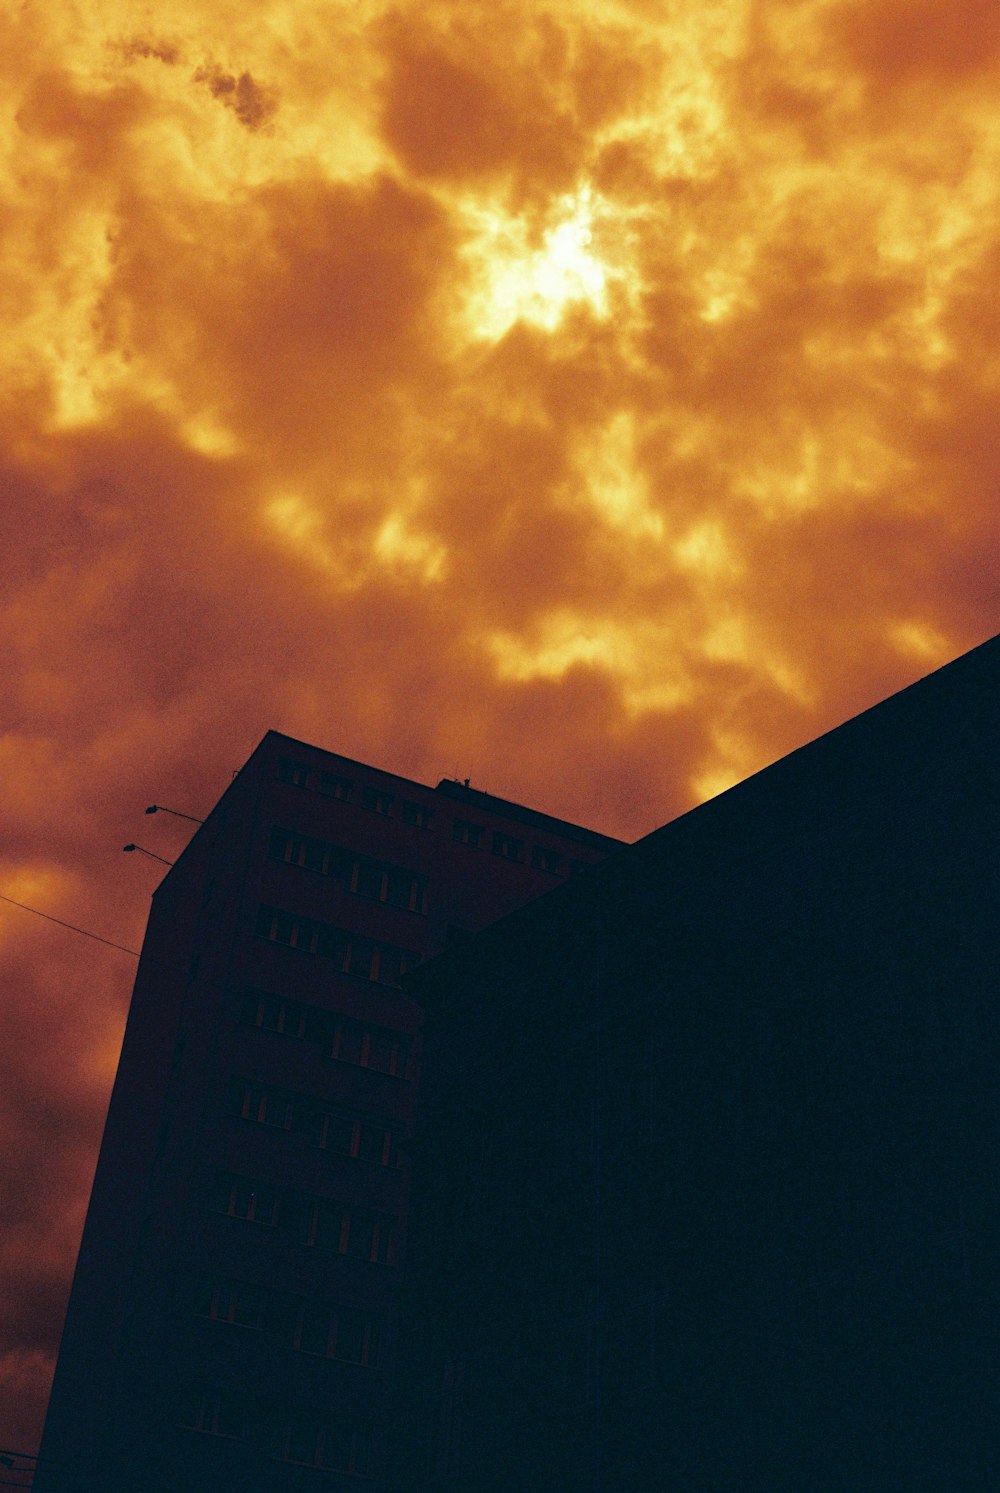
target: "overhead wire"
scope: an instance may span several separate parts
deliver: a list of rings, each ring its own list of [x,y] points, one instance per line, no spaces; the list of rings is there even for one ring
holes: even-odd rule
[[[63,927],[130,955],[138,959],[140,952],[107,939],[102,936],[23,903],[0,892],[1,900]]]

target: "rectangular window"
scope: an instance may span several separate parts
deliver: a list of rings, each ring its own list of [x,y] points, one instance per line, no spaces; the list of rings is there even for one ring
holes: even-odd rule
[[[384,899],[389,905],[409,911],[422,913],[424,909],[425,879],[401,868],[389,867],[386,876]]]
[[[472,848],[481,848],[484,831],[481,826],[460,818],[455,818],[452,825],[452,837],[454,841],[464,844]]]
[[[255,929],[257,936],[304,952],[315,953],[319,950],[321,926],[313,921],[273,908],[260,906]]]
[[[283,782],[299,786],[307,786],[309,774],[308,765],[287,757],[281,757],[278,762],[277,777]]]
[[[537,869],[557,875],[561,871],[562,863],[562,857],[558,852],[535,844],[532,848],[532,866]]]
[[[316,1135],[317,1143],[323,1148],[341,1155],[387,1167],[397,1165],[395,1138],[392,1129],[377,1122],[369,1122],[357,1116],[334,1112],[321,1113]]]
[[[392,1217],[316,1198],[312,1204],[305,1242],[328,1253],[344,1255],[373,1263],[389,1263],[392,1233]]]
[[[366,1423],[344,1416],[303,1409],[289,1409],[276,1438],[274,1455],[282,1460],[333,1471],[367,1476],[371,1466],[371,1444],[370,1429]]]
[[[351,779],[328,771],[321,772],[320,787],[322,792],[336,799],[344,801],[351,801],[353,796],[353,783]]]
[[[378,944],[334,927],[266,906],[260,906],[255,927],[257,936],[287,947],[329,958],[343,972],[384,984],[398,985],[401,975],[415,962],[415,956],[394,946]]]
[[[492,854],[514,861],[521,861],[523,857],[523,841],[506,833],[495,831],[492,837]]]
[[[203,1277],[196,1288],[194,1308],[196,1314],[214,1321],[260,1330],[263,1323],[265,1292],[259,1287],[253,1284],[214,1277]]]
[[[191,1388],[182,1393],[178,1424],[186,1428],[233,1439],[241,1439],[245,1437],[252,1407],[246,1397],[224,1389],[205,1389]]]
[[[340,1061],[401,1077],[405,1076],[409,1050],[409,1041],[404,1035],[379,1028],[370,1028],[342,1018],[337,1020],[331,1046],[331,1056]]]
[[[212,1196],[212,1210],[232,1217],[272,1227],[277,1224],[278,1212],[278,1198],[277,1189],[271,1185],[255,1182],[251,1179],[226,1173],[216,1175]]]
[[[286,1130],[291,1128],[293,1112],[292,1096],[284,1091],[236,1079],[230,1086],[227,1107],[229,1113],[258,1124]]]
[[[377,1334],[374,1321],[363,1312],[347,1307],[337,1307],[315,1302],[301,1302],[296,1310],[293,1332],[293,1345],[297,1351],[367,1366],[375,1365],[377,1350]]]
[[[300,1038],[306,1037],[308,1009],[300,1003],[255,990],[247,990],[241,998],[241,1020],[243,1024],[254,1026],[267,1031]]]
[[[431,828],[431,812],[429,808],[411,801],[404,800],[402,807],[402,818],[404,823],[420,828],[427,829]]]
[[[365,786],[362,791],[362,806],[371,812],[386,816],[390,816],[392,809],[393,795],[385,791]]]

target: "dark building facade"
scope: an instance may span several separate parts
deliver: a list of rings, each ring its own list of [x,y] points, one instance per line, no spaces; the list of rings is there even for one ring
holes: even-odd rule
[[[408,1147],[420,1059],[420,1010],[399,982],[419,960],[555,886],[620,842],[445,779],[434,789],[269,732],[155,892],[60,1350],[35,1486],[40,1489],[140,1493],[150,1490],[334,1490],[384,1484],[385,1428],[392,1394],[397,1285],[404,1248],[409,1191]]]
[[[393,1487],[413,1493],[570,1493],[915,1493],[1000,1487],[998,892],[1000,888],[1000,641],[995,639],[422,967],[409,986],[426,1011],[424,1080],[401,1345],[402,1396]]]

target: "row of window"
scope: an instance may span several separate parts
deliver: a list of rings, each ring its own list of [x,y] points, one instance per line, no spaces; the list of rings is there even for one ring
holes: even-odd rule
[[[310,1144],[334,1153],[385,1167],[395,1167],[400,1164],[397,1136],[392,1127],[380,1120],[355,1114],[329,1106],[311,1096],[252,1081],[234,1079],[228,1088],[226,1108],[229,1114],[258,1124],[300,1134]]]
[[[309,1247],[374,1263],[395,1264],[394,1222],[393,1217],[351,1204],[261,1182],[233,1173],[220,1173],[214,1179],[211,1200],[212,1211],[266,1227],[284,1230]]]
[[[369,1367],[376,1367],[378,1356],[378,1326],[374,1317],[359,1309],[287,1296],[252,1283],[225,1277],[204,1276],[198,1280],[194,1298],[194,1314],[213,1321],[257,1331],[273,1330],[277,1336],[299,1352]]]
[[[343,775],[327,771],[316,772],[308,764],[283,756],[279,761],[277,775],[281,781],[302,787],[312,786],[328,796],[347,802],[359,802],[362,808],[388,817],[394,815],[395,795],[388,790],[362,785],[359,795],[354,780]],[[400,805],[400,816],[403,822],[415,827],[427,829],[431,828],[432,814],[428,806],[404,798]]]
[[[422,913],[426,911],[426,877],[402,867],[359,855],[329,842],[277,827],[272,830],[269,845],[269,858],[341,880],[346,888],[353,893],[407,911]]]
[[[525,841],[507,832],[492,831],[490,842],[490,849],[494,855],[516,862],[523,862],[525,857]],[[452,838],[457,842],[476,849],[486,848],[486,828],[467,819],[455,818],[452,824]],[[531,866],[556,875],[563,871],[563,855],[551,849],[535,844],[531,848]]]
[[[317,774],[308,764],[284,757],[279,760],[278,775],[282,781],[303,787],[314,786],[321,792],[343,801],[359,801],[363,808],[387,817],[393,816],[395,809],[395,796],[386,790],[363,786],[358,799],[355,783],[351,779],[335,773],[321,771]],[[452,838],[457,842],[475,848],[485,848],[487,832],[485,827],[463,818],[454,818],[452,822]],[[518,862],[524,861],[525,844],[522,839],[502,831],[493,831],[490,846],[493,854]],[[564,857],[558,852],[539,845],[531,845],[531,863],[534,868],[554,874],[562,874]],[[432,812],[428,807],[403,798],[400,805],[400,817],[404,823],[423,829],[432,828]]]
[[[252,989],[242,993],[239,1017],[243,1024],[312,1043],[332,1059],[401,1078],[406,1076],[410,1049],[410,1039],[402,1033],[353,1020],[322,1008]]]
[[[328,924],[263,905],[258,912],[255,929],[257,936],[297,950],[330,959],[341,972],[382,984],[398,985],[403,974],[417,962],[418,956],[409,951],[369,939]]]
[[[325,1411],[262,1404],[257,1398],[227,1388],[184,1386],[179,1397],[177,1423],[184,1428],[236,1440],[265,1440],[269,1453],[275,1459],[321,1469],[364,1476],[370,1475],[372,1460],[371,1429],[367,1422]]]

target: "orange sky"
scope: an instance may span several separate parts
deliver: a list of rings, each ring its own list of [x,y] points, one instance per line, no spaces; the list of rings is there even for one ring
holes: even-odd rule
[[[406,6],[370,0],[23,1],[0,16],[0,522],[6,670],[0,891],[137,947],[158,868],[119,849],[134,838],[169,858],[184,841],[182,822],[142,816],[152,800],[203,814],[269,726],[432,783],[446,774],[631,839],[996,632],[1000,216],[1000,9],[993,0],[423,0]],[[0,904],[5,1079],[0,1095],[0,1445],[32,1445],[38,1431],[135,962]]]

